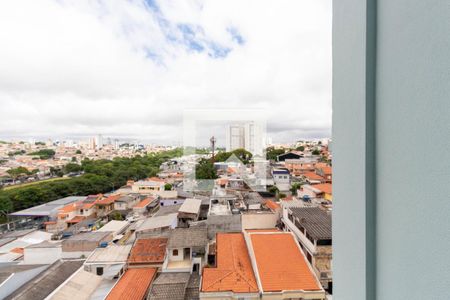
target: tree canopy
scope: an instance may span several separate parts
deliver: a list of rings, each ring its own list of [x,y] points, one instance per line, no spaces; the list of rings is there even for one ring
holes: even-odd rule
[[[0,209],[3,207],[9,208],[8,212],[24,209],[71,195],[85,195],[103,193],[109,192],[111,189],[120,187],[126,184],[126,181],[130,179],[137,180],[157,175],[160,165],[169,159],[181,155],[183,150],[177,149],[173,150],[157,153],[153,153],[146,156],[136,156],[132,158],[115,158],[112,160],[92,160],[84,159],[80,167],[84,174],[81,176],[59,181],[52,181],[37,183],[31,186],[18,187],[13,189],[5,190],[0,190]],[[70,168],[75,168],[75,166],[70,166]]]
[[[48,159],[54,157],[55,153],[55,151],[51,149],[42,149],[37,151],[29,153],[28,155],[32,155],[39,156],[41,160],[42,159]]]
[[[196,171],[195,176],[196,174],[196,179],[214,179],[218,178],[216,171],[213,164],[210,160],[206,159],[201,159],[197,165],[196,166]]]

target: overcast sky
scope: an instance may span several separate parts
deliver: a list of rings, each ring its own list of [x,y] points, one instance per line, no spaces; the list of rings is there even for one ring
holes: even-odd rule
[[[253,1],[232,0],[190,1],[125,1],[121,0],[89,1],[8,0],[0,3],[0,138],[86,137],[101,133],[105,136],[136,139],[163,144],[180,144],[182,119],[184,109],[216,108],[231,108],[266,109],[268,133],[274,142],[286,142],[300,139],[329,137],[331,133],[331,0]]]

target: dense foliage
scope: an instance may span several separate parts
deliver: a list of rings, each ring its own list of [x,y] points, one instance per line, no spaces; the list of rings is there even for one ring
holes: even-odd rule
[[[218,162],[223,162],[228,160],[233,154],[240,160],[245,164],[248,164],[252,157],[252,154],[248,151],[242,148],[240,149],[236,149],[230,152],[220,152],[215,155],[215,161]]]
[[[39,156],[40,159],[47,159],[51,158],[55,155],[55,151],[51,149],[43,149],[36,151],[28,154],[28,155]]]
[[[16,211],[71,195],[85,195],[103,193],[122,186],[130,179],[137,180],[156,175],[161,164],[171,158],[183,155],[181,149],[177,149],[154,154],[150,154],[146,156],[138,156],[131,158],[115,158],[112,160],[90,160],[86,159],[82,161],[81,169],[85,173],[81,176],[59,181],[38,183],[31,186],[26,186],[8,190],[0,190],[0,211],[5,212],[9,212]],[[75,168],[75,166],[70,166],[70,168]]]
[[[276,149],[273,147],[268,147],[266,150],[266,155],[268,160],[276,160],[278,155],[284,154],[285,153],[284,149]]]
[[[212,162],[208,159],[201,159],[196,166],[195,174],[196,178],[197,179],[214,179],[218,178],[216,171]]]

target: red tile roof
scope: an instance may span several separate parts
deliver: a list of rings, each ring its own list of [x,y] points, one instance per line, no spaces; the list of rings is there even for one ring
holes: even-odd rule
[[[148,180],[146,181],[153,181],[160,182],[164,182],[166,181],[162,179],[157,177],[151,177],[146,179]]]
[[[290,233],[278,232],[280,233],[249,233],[254,253],[259,276],[263,291],[268,292],[300,290],[322,290],[315,276],[309,267],[307,262],[303,254],[300,250],[292,234]]]
[[[136,208],[141,208],[145,207],[151,203],[157,198],[154,197],[148,197],[144,199],[134,206]]]
[[[15,247],[17,248],[13,248],[13,249],[9,251],[11,252],[19,254],[24,254],[24,248]]]
[[[122,196],[120,195],[112,195],[108,197],[100,200],[96,201],[96,204],[102,205],[106,205],[114,203],[117,200]]]
[[[316,180],[323,180],[325,179],[321,176],[313,172],[308,172],[303,175],[304,176],[309,179]]]
[[[245,241],[242,233],[218,233],[216,238],[217,264],[217,268],[205,268],[203,272],[202,283],[202,292],[212,292],[231,291],[237,293],[252,293],[259,292]]]
[[[71,219],[66,221],[66,223],[70,223],[75,224],[80,222],[84,220],[86,218],[83,216],[75,216],[75,217]]]
[[[318,184],[312,185],[312,187],[318,189],[323,192],[328,194],[332,194],[332,184],[326,183],[322,184]]]
[[[108,295],[106,300],[140,300],[145,299],[148,290],[156,274],[157,270],[156,268],[139,268],[135,269],[128,269],[125,273],[119,280]]]
[[[128,261],[131,264],[160,263],[164,262],[168,238],[149,238],[147,239],[140,239],[136,241],[131,251]]]
[[[271,200],[269,200],[265,202],[266,207],[267,207],[272,210],[275,210],[280,209],[280,205]]]

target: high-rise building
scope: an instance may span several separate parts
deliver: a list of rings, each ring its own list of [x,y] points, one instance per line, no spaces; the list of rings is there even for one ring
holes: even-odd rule
[[[226,151],[232,151],[236,149],[243,148],[250,152],[254,155],[262,155],[264,147],[263,129],[260,123],[254,122],[245,122],[247,123],[229,125],[227,129],[226,136]]]
[[[226,151],[232,151],[236,149],[243,148],[245,147],[245,126],[240,124],[235,124],[233,125],[229,125],[227,129],[226,136]]]
[[[103,147],[103,137],[100,133],[99,135],[97,135],[95,139],[95,143],[96,149],[99,149]]]

